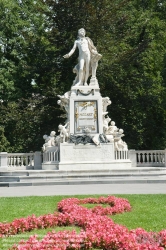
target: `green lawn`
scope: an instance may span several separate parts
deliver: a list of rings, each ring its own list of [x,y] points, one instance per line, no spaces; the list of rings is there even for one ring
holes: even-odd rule
[[[127,213],[111,216],[112,219],[117,223],[124,225],[130,229],[134,229],[139,227],[143,228],[148,231],[159,231],[166,228],[166,195],[114,195],[128,199],[132,207],[132,211]],[[18,218],[26,217],[29,215],[35,214],[37,216],[49,213],[53,213],[56,209],[58,202],[65,198],[69,198],[69,196],[48,196],[44,197],[32,197],[0,198],[0,222],[11,222],[13,219]],[[53,230],[51,227],[51,229],[39,230],[34,230],[34,231],[18,235],[2,239],[0,239],[0,249],[5,250],[12,246],[13,244],[18,242],[22,239],[27,239],[30,235],[34,234],[38,234],[41,239],[48,231]],[[99,197],[102,195],[91,195],[85,196],[73,196],[78,198],[93,197]],[[61,228],[54,228],[54,230],[64,230],[65,226]],[[66,230],[77,229],[74,227],[67,227]]]

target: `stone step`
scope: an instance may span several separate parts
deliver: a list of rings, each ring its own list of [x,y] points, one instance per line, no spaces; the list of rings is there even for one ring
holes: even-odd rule
[[[82,184],[97,184],[130,183],[166,183],[166,168],[131,168],[123,170],[119,169],[103,170],[93,170],[85,171],[87,170],[79,171],[70,171],[48,170],[25,170],[0,172],[0,187],[7,186],[5,187],[16,186],[22,186],[45,185],[70,185],[75,184],[73,185]]]
[[[8,187],[27,186],[35,186],[54,185],[77,185],[84,184],[88,185],[93,184],[128,184],[155,183],[166,183],[166,177],[162,178],[163,177],[155,177],[151,178],[147,177],[138,178],[134,177],[125,177],[127,178],[121,177],[118,178],[104,178],[82,179],[75,179],[75,178],[67,180],[67,179],[56,181],[58,180],[47,180],[43,181],[39,180],[40,181],[34,181],[30,180],[25,182],[14,182],[16,181],[10,182],[2,182],[0,183],[0,187]]]
[[[141,172],[146,173],[144,172],[153,173],[151,172],[155,173],[160,172],[158,173],[165,172],[166,174],[166,168],[162,167],[135,167],[137,168],[120,169],[102,170],[74,170],[70,171],[54,170],[18,170],[0,171],[0,176],[22,176],[39,175],[37,174],[44,175],[55,175],[66,174],[66,175],[70,174],[77,175],[88,174],[90,175],[95,173],[96,174],[109,174],[118,173],[116,174],[123,173],[139,173]]]
[[[100,173],[81,173],[83,174],[76,173],[61,173],[57,174],[54,173],[50,175],[51,174],[46,174],[44,175],[39,173],[35,175],[32,174],[27,176],[18,175],[6,176],[0,176],[0,182],[21,182],[25,182],[29,180],[34,181],[42,180],[43,181],[52,180],[67,179],[85,179],[104,178],[109,178],[128,177],[138,177],[136,178],[143,177],[154,177],[161,176],[166,177],[166,171],[159,171],[161,172],[156,171],[154,172],[146,172],[124,173]]]

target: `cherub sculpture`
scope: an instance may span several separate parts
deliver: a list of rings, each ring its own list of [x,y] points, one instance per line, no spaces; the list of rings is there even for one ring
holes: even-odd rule
[[[104,134],[108,134],[109,123],[111,120],[112,119],[108,116],[104,119],[103,126],[103,132]]]
[[[60,136],[62,139],[63,143],[66,142],[69,137],[69,133],[67,127],[69,123],[67,122],[64,126],[60,124],[58,127],[59,130],[58,131],[60,132]]]
[[[52,147],[55,146],[55,136],[56,132],[55,131],[51,131],[50,136],[44,135],[43,138],[45,141],[45,145],[44,143],[42,148],[44,152],[45,151],[46,151],[48,147]]]
[[[107,106],[111,104],[111,101],[109,97],[103,97],[102,100],[102,105],[103,117],[107,114],[108,114],[107,110]]]
[[[124,150],[122,151],[127,150],[128,150],[128,148],[126,142],[123,141],[122,138],[124,136],[123,131],[124,133],[123,129],[119,129],[119,131],[115,133],[114,140],[114,144],[116,152],[117,151]]]
[[[111,121],[111,125],[109,126],[107,130],[107,134],[111,134],[113,135],[116,134],[114,133],[118,131],[118,130],[117,126],[116,126],[114,121]]]

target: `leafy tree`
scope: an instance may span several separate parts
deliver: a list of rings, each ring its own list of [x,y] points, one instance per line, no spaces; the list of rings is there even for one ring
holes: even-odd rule
[[[56,47],[48,41],[49,33],[46,26],[45,27],[46,16],[43,12],[47,10],[47,6],[41,1],[15,1],[9,2],[4,0],[0,2],[1,30],[1,56],[0,95],[0,99],[3,100],[3,105],[0,106],[1,115],[0,120],[0,124],[5,127],[5,133],[12,147],[7,150],[16,152],[20,151],[25,152],[32,150],[36,150],[40,148],[39,144],[42,140],[43,130],[55,129],[57,122],[57,117],[59,113],[59,109],[56,113],[55,103],[57,102],[56,92],[57,86],[57,80],[59,77],[58,66],[58,62],[55,60],[57,51]],[[34,85],[33,83],[32,79],[34,79]]]
[[[165,19],[166,5],[164,0],[143,1],[139,0],[95,0],[89,1],[73,0],[40,0],[36,1],[30,0],[15,0],[11,1],[1,0],[0,5],[0,15],[1,19],[0,30],[0,43],[1,47],[0,56],[0,100],[4,100],[0,108],[0,125],[5,128],[5,135],[10,143],[9,150],[26,152],[39,149],[43,143],[42,135],[48,133],[52,130],[56,130],[59,123],[64,121],[57,105],[57,94],[62,94],[69,91],[75,76],[71,71],[77,59],[77,52],[68,60],[63,59],[63,55],[70,50],[77,35],[77,30],[82,27],[86,29],[87,35],[93,40],[99,51],[103,56],[99,64],[97,75],[99,82],[102,96],[109,96],[112,102],[109,108],[109,115],[119,128],[123,128],[126,136],[125,140],[130,148],[141,149],[160,149],[165,147],[166,139],[165,127],[166,123],[166,103],[165,98],[166,88],[165,84],[166,76],[166,37],[165,33],[166,25]]]
[[[54,1],[48,0],[47,3],[51,8],[52,11],[49,16],[53,34],[59,32],[56,43],[61,55],[65,54],[73,44],[75,39],[77,30],[82,26],[86,28],[88,34],[95,43],[103,57],[98,69],[98,77],[102,95],[104,96],[108,95],[112,99],[112,104],[109,109],[110,117],[117,122],[117,126],[124,128],[126,136],[126,140],[130,148],[155,149],[164,147],[166,135],[164,129],[166,122],[164,101],[165,91],[165,85],[162,73],[164,65],[164,61],[166,45],[165,26],[165,18],[163,14],[165,10],[165,4],[162,4],[157,1],[110,1],[105,0],[101,1],[72,1],[68,0],[64,1]],[[76,56],[68,61],[61,58],[61,75],[60,79],[64,87],[63,92],[71,84],[73,77],[70,69],[76,59]],[[77,13],[79,9],[79,16]],[[159,123],[161,128],[159,130]]]
[[[4,134],[4,128],[2,127],[0,127],[0,152],[6,152],[8,149],[10,144],[9,143],[7,139]]]

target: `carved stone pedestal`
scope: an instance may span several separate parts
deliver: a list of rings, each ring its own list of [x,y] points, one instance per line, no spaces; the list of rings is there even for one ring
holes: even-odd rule
[[[110,126],[108,125],[111,119],[105,115],[108,115],[107,106],[111,104],[109,97],[101,97],[99,85],[94,80],[94,86],[92,81],[90,85],[82,86],[73,86],[70,91],[65,93],[63,96],[59,96],[61,100],[60,105],[64,107],[66,112],[67,121],[64,126],[61,125],[62,129],[59,138],[58,145],[57,147],[53,146],[43,153],[43,160],[42,169],[57,169],[66,171],[79,170],[106,170],[118,168],[127,168],[131,167],[131,161],[126,156],[126,151],[117,154],[118,144],[119,140],[123,147],[123,141],[120,140],[123,134],[123,130],[118,130],[114,123]],[[58,136],[54,139],[57,141]],[[109,128],[112,133],[109,133]],[[115,138],[117,143],[115,145]],[[113,135],[114,131],[116,136]],[[48,149],[47,143],[45,144]],[[52,138],[51,136],[47,138]]]
[[[103,128],[102,107],[102,98],[100,94],[100,91],[99,87],[83,86],[74,86],[76,87],[72,87],[71,91],[70,102],[70,134],[76,134],[76,135],[80,134],[85,134],[87,128],[90,135],[101,134],[103,133]]]
[[[126,168],[131,167],[131,161],[127,159],[122,161],[119,161],[115,160],[114,149],[114,143],[101,144],[97,146],[93,144],[79,145],[75,145],[71,143],[61,143],[60,146],[60,155],[59,170],[105,170],[119,168]]]

